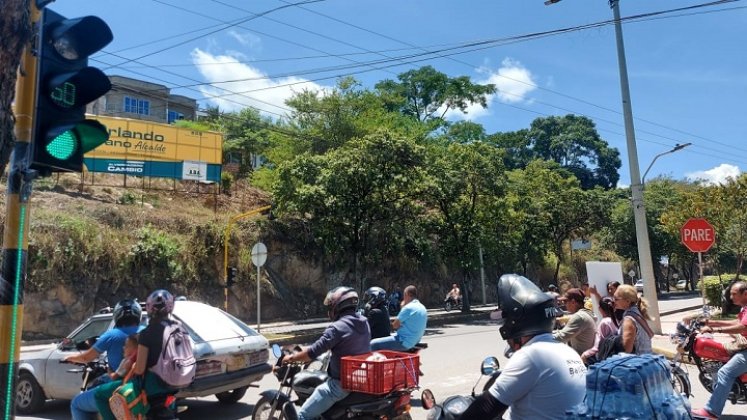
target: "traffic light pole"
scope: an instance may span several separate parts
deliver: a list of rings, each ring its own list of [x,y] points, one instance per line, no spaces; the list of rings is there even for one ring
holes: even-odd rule
[[[31,40],[26,46],[21,62],[16,86],[15,101],[16,108],[15,141],[9,169],[6,198],[6,215],[4,229],[2,263],[0,283],[0,371],[2,411],[2,418],[6,420],[15,418],[16,371],[19,358],[23,321],[23,305],[24,285],[26,278],[29,222],[28,218],[30,197],[34,172],[30,170],[30,160],[38,60],[35,54],[40,12],[32,0],[30,14],[32,34]]]
[[[270,211],[272,206],[264,206],[259,208],[242,213],[231,217],[228,222],[224,231],[224,262],[223,269],[224,291],[224,309],[227,313],[228,311],[228,256],[230,237],[231,228],[234,223],[239,220],[245,218],[264,212]]]

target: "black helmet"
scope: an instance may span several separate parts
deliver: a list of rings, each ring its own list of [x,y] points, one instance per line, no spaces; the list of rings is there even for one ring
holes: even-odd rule
[[[376,308],[384,304],[387,298],[386,291],[382,288],[373,286],[366,290],[363,297],[364,303],[372,308]]]
[[[324,300],[324,304],[327,308],[329,318],[334,321],[338,319],[341,313],[347,309],[353,309],[357,308],[359,300],[357,292],[349,287],[340,286],[333,289],[328,292]]]
[[[116,326],[127,324],[137,325],[140,321],[142,310],[141,306],[136,300],[130,299],[124,299],[117,303],[113,311],[113,317]]]
[[[559,309],[555,307],[554,299],[542,291],[530,280],[516,274],[508,274],[500,277],[498,284],[498,294],[499,306],[502,311],[502,325],[499,330],[503,339],[511,339],[551,332],[554,319],[562,314]]]
[[[151,293],[146,300],[146,310],[149,316],[154,317],[159,316],[164,317],[172,313],[174,306],[174,298],[171,293],[163,289],[159,289]]]

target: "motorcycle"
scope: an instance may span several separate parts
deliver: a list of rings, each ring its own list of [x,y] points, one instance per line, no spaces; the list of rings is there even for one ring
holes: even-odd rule
[[[82,363],[60,360],[60,363],[74,365],[77,367],[66,370],[68,372],[82,374],[81,392],[92,389],[101,384],[105,383],[108,378],[108,365],[106,360],[96,359],[86,363]],[[186,406],[176,406],[176,400],[174,394],[165,394],[163,395],[149,396],[148,401],[150,408],[147,415],[147,420],[178,420],[175,413],[186,411]]]
[[[457,308],[461,308],[462,306],[462,301],[461,297],[457,298],[455,298],[452,296],[447,296],[444,301],[444,310],[448,312],[452,309]]]
[[[296,408],[301,406],[311,395],[317,386],[327,380],[326,370],[317,370],[311,367],[313,363],[325,367],[329,360],[313,361],[307,364],[299,363],[293,363],[283,364],[283,358],[291,352],[287,349],[283,350],[277,345],[272,345],[272,352],[278,360],[273,371],[280,384],[278,390],[268,390],[260,393],[261,397],[254,407],[252,418],[256,420],[297,420]],[[385,419],[400,420],[412,420],[409,413],[410,405],[410,396],[415,387],[397,388],[384,395],[374,395],[356,392],[352,392],[344,399],[336,403],[320,417],[325,420],[333,420],[355,418],[361,420],[381,420]],[[297,398],[291,398],[294,392]],[[327,353],[326,359],[330,358]]]
[[[108,373],[108,365],[106,361],[96,359],[86,363],[67,362],[60,359],[60,363],[74,365],[77,367],[66,370],[70,373],[78,373],[82,374],[81,392],[88,390],[102,383],[105,375]]]
[[[683,322],[678,322],[676,333],[670,336],[673,343],[677,345],[678,354],[674,357],[678,368],[682,357],[686,354],[698,369],[698,380],[708,392],[712,393],[718,370],[732,357],[725,349],[722,343],[714,340],[710,334],[701,334],[699,330],[704,326],[708,316],[706,312],[705,316],[698,316]],[[747,372],[734,381],[729,397],[732,404],[742,404],[747,403]],[[687,382],[687,391],[680,391],[689,395],[690,389],[689,380],[684,372],[680,369]]]
[[[488,390],[499,376],[501,372],[499,362],[497,358],[491,356],[483,360],[480,371],[481,374],[473,387],[470,396],[455,395],[447,398],[439,405],[430,389],[424,390],[421,395],[421,404],[423,408],[427,410],[427,420],[456,420],[460,418],[477,396],[475,390],[484,376],[489,377],[482,390],[483,392]]]

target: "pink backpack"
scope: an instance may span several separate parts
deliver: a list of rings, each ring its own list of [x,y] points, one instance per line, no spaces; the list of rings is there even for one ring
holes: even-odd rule
[[[156,364],[149,369],[161,378],[164,382],[173,387],[182,388],[191,384],[194,378],[196,369],[196,360],[193,353],[192,346],[192,341],[187,330],[180,322],[173,320],[161,322],[164,327],[162,351]]]

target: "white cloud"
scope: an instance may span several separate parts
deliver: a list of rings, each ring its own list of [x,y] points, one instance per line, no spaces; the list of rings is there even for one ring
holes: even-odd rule
[[[237,63],[237,57],[230,55],[213,55],[200,49],[194,49],[191,54],[193,62],[206,81],[216,85],[207,85],[198,87],[208,102],[225,111],[235,111],[247,107],[255,107],[267,115],[275,116],[288,113],[284,101],[305,89],[325,92],[325,87],[298,77],[285,77],[273,79],[268,78],[267,74],[258,69],[242,63]]]
[[[261,45],[261,38],[255,35],[248,32],[241,32],[234,30],[229,30],[228,35],[232,37],[242,45],[254,49],[258,49]]]
[[[722,164],[707,171],[699,171],[685,174],[686,178],[692,181],[700,180],[710,185],[720,184],[724,184],[728,178],[732,178],[736,179],[741,174],[741,170],[737,166],[726,164]]]
[[[495,103],[500,102],[512,104],[526,102],[530,102],[527,95],[538,88],[530,70],[525,67],[518,61],[508,57],[503,60],[499,69],[493,70],[485,66],[478,68],[477,72],[484,75],[484,79],[476,81],[476,83],[483,84],[494,84],[497,90],[496,94],[488,96],[487,103],[489,109]],[[449,110],[445,116],[448,119],[466,119],[473,120],[490,114],[490,110],[476,104],[468,107],[465,114],[458,110]]]

